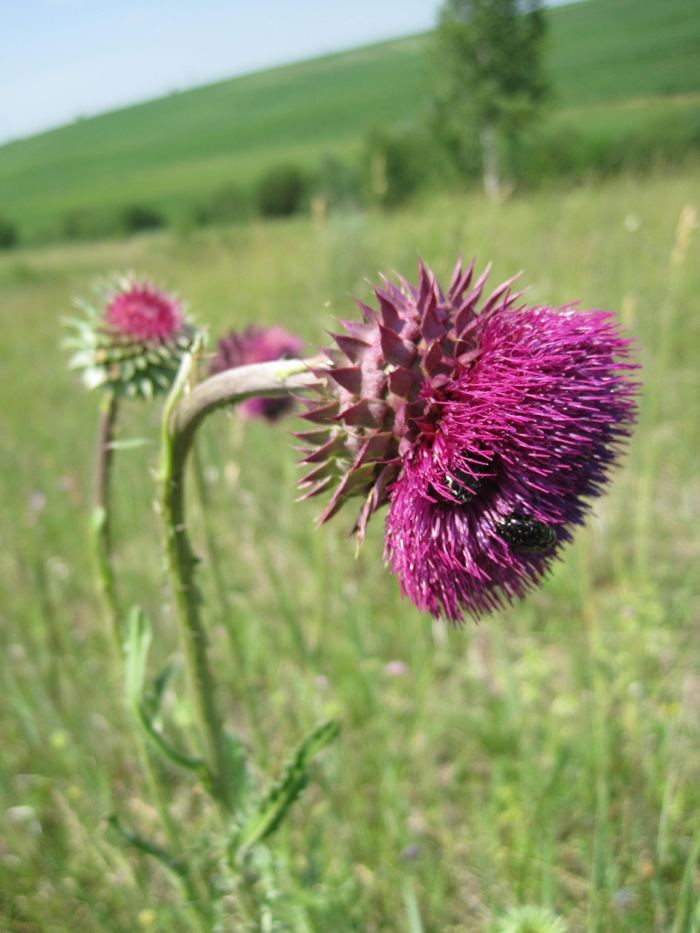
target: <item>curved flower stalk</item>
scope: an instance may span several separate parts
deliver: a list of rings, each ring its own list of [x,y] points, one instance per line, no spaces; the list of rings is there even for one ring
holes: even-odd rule
[[[303,341],[280,327],[276,326],[268,328],[250,324],[243,332],[232,330],[218,341],[216,353],[210,364],[211,373],[216,374],[231,368],[281,359],[299,359],[303,346]],[[273,422],[292,410],[295,401],[288,395],[278,398],[264,397],[248,399],[241,403],[240,410],[249,417],[261,417]]]
[[[526,594],[542,577],[589,508],[586,500],[601,494],[634,422],[636,384],[631,381],[632,347],[607,312],[581,312],[574,304],[558,308],[526,306],[510,289],[517,276],[498,286],[485,300],[481,298],[490,267],[473,283],[473,261],[465,271],[459,261],[446,294],[421,262],[418,289],[399,278],[400,288],[385,279],[375,290],[379,310],[359,304],[365,322],[341,321],[348,334],[333,335],[338,349],[329,350],[331,389],[318,401],[307,402],[306,419],[317,427],[298,436],[307,446],[304,462],[313,468],[300,482],[306,497],[330,491],[332,499],[319,518],[323,524],[353,495],[364,499],[355,526],[361,540],[370,516],[383,505],[390,506],[386,522],[386,559],[399,578],[402,590],[420,609],[461,623],[465,612],[476,618]]]
[[[200,597],[195,578],[196,563],[187,532],[184,491],[185,465],[198,427],[209,414],[220,407],[260,397],[282,398],[297,390],[318,386],[322,377],[317,374],[323,360],[280,360],[226,370],[202,382],[180,400],[180,396],[187,382],[192,358],[188,355],[184,360],[164,411],[160,473],[161,495],[160,501],[165,531],[165,546],[185,658],[189,688],[202,745],[209,789],[225,813],[230,812],[234,804],[235,791],[231,774],[231,762],[221,718],[216,704],[214,682],[207,654],[207,638],[200,614]]]
[[[160,474],[160,509],[164,524],[167,561],[185,661],[188,688],[201,745],[201,758],[174,752],[155,726],[144,697],[158,693],[157,689],[145,690],[145,672],[150,632],[147,621],[137,609],[132,615],[128,668],[131,706],[151,742],[176,765],[196,772],[217,804],[226,856],[225,861],[208,862],[209,846],[190,847],[189,854],[163,849],[132,834],[126,838],[143,851],[153,854],[177,873],[193,859],[201,870],[182,876],[192,903],[200,909],[207,929],[219,927],[211,924],[209,903],[214,904],[213,915],[219,911],[227,885],[236,893],[241,911],[249,917],[258,911],[262,889],[258,869],[267,857],[264,843],[280,824],[308,781],[308,769],[316,754],[337,737],[340,726],[336,719],[320,723],[300,743],[283,769],[278,781],[270,785],[265,793],[255,793],[248,780],[243,749],[233,734],[227,733],[216,701],[216,688],[208,656],[207,635],[201,616],[201,600],[195,577],[196,562],[188,536],[185,509],[185,466],[199,426],[210,413],[220,407],[260,397],[277,398],[319,385],[320,378],[314,371],[324,360],[282,360],[230,369],[204,380],[184,396],[197,343],[184,358],[164,411]],[[195,902],[193,881],[201,876],[210,887],[208,900],[200,906]],[[271,905],[262,905],[263,924],[272,927]],[[203,854],[200,860],[192,853],[195,847]]]

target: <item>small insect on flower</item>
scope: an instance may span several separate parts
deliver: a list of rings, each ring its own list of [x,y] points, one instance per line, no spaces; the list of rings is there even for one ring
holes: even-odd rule
[[[556,544],[557,538],[555,530],[543,523],[514,512],[504,522],[496,527],[496,533],[506,541],[514,551],[540,553],[550,549]]]
[[[330,491],[331,498],[319,521],[327,521],[353,495],[364,499],[355,527],[361,540],[372,513],[388,504],[385,555],[403,590],[420,609],[461,622],[465,612],[476,618],[526,594],[543,576],[589,508],[588,500],[601,494],[634,424],[636,385],[633,381],[632,341],[623,337],[611,314],[602,311],[582,312],[574,304],[558,308],[526,306],[510,289],[517,275],[481,299],[489,268],[473,283],[473,261],[466,270],[459,260],[446,294],[421,262],[417,289],[399,277],[399,287],[384,278],[382,287],[374,287],[379,310],[360,303],[364,322],[342,321],[346,334],[333,335],[337,346],[327,352],[333,366],[326,372],[328,388],[320,400],[307,401],[305,417],[314,428],[297,435],[305,445],[310,471],[300,482],[306,498]]]
[[[84,383],[90,389],[101,387],[112,390],[118,395],[151,397],[157,393],[170,390],[184,353],[191,347],[194,332],[179,300],[147,280],[139,282],[130,276],[120,276],[116,281],[98,287],[100,299],[97,307],[81,299],[75,302],[85,313],[85,319],[70,318],[65,322],[77,331],[76,336],[65,340],[63,345],[76,351],[69,362],[69,367],[80,371]]]
[[[304,342],[299,338],[276,326],[269,328],[251,325],[244,332],[231,331],[219,340],[216,353],[210,364],[211,373],[214,374],[240,366],[283,359],[295,359],[300,357]],[[270,421],[275,421],[292,410],[294,403],[290,397],[280,398],[255,398],[249,399],[241,404],[241,409],[248,417],[262,417]]]
[[[491,461],[474,453],[467,462],[471,472],[455,468],[444,476],[443,480],[449,491],[451,498],[463,505],[473,500],[476,495],[483,491],[486,482],[491,474],[488,469],[491,465]]]

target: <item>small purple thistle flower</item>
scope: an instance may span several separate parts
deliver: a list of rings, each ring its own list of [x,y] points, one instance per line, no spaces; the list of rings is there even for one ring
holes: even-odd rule
[[[331,399],[307,403],[305,418],[317,427],[298,436],[311,448],[304,461],[314,468],[301,482],[309,497],[332,489],[332,498],[320,521],[328,520],[350,496],[361,495],[365,500],[355,527],[361,536],[372,513],[388,502],[385,555],[403,591],[421,610],[462,623],[465,612],[476,618],[522,596],[541,580],[576,524],[581,524],[589,507],[586,500],[601,494],[631,429],[636,411],[631,340],[624,338],[608,312],[580,312],[573,304],[560,308],[517,306],[508,280],[478,305],[488,271],[471,287],[473,263],[464,272],[459,261],[446,296],[430,271],[421,265],[418,289],[400,279],[401,289],[384,279],[384,288],[375,288],[380,310],[360,304],[365,323],[341,322],[350,335],[334,335],[339,350],[327,351],[335,367],[329,370]]]
[[[277,326],[269,328],[250,325],[242,332],[233,331],[219,340],[216,353],[210,364],[211,373],[216,374],[231,368],[280,359],[294,359],[300,356],[303,346],[302,340]],[[262,417],[273,423],[293,408],[294,403],[291,398],[251,398],[241,404],[241,410],[249,417]]]
[[[184,354],[191,348],[194,332],[181,300],[147,280],[139,282],[129,273],[97,286],[100,300],[97,306],[82,300],[75,301],[85,313],[85,319],[71,318],[65,322],[76,330],[76,335],[65,340],[64,345],[76,351],[71,358],[69,367],[80,371],[85,384],[90,390],[98,387],[115,392],[118,396],[151,398],[158,393],[169,392]]]
[[[107,306],[104,318],[105,326],[120,334],[132,336],[144,342],[153,341],[162,342],[175,337],[183,330],[184,320],[180,302],[175,298],[146,279],[143,283],[129,281],[113,294]]]

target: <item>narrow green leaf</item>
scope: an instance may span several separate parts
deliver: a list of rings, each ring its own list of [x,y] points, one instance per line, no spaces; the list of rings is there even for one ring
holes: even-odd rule
[[[131,439],[118,440],[114,440],[107,445],[109,449],[116,450],[129,450],[145,446],[153,443],[152,440],[145,438],[129,438]]]
[[[152,682],[151,688],[145,692],[144,701],[144,705],[152,722],[158,714],[159,714],[165,690],[177,671],[178,666],[174,661],[170,661],[161,671]]]
[[[693,884],[693,879],[700,854],[700,828],[696,828],[691,849],[687,859],[678,895],[675,919],[671,933],[682,933],[687,930],[696,928],[692,914],[694,905]],[[690,917],[690,923],[687,922]]]
[[[172,857],[163,849],[153,842],[144,838],[137,832],[128,828],[122,827],[116,815],[112,813],[108,819],[109,825],[118,832],[124,840],[142,852],[155,858],[180,877],[185,879],[187,872],[186,867],[176,859]]]
[[[90,519],[90,523],[92,530],[95,534],[99,534],[103,529],[107,516],[106,509],[102,506],[97,506],[92,509]]]
[[[129,618],[128,637],[126,648],[126,689],[129,705],[133,710],[140,705],[142,695],[146,661],[152,638],[151,628],[147,618],[140,606],[133,606]]]
[[[409,933],[424,933],[424,929],[416,896],[414,887],[411,879],[407,876],[405,876],[402,883],[402,893],[407,916]]]
[[[144,734],[155,746],[158,750],[176,765],[197,772],[207,787],[210,783],[210,777],[204,761],[199,758],[193,758],[182,754],[170,746],[159,731],[154,726],[146,711],[143,695],[143,689],[147,657],[152,637],[150,625],[147,618],[139,606],[134,606],[130,612],[126,652],[126,685],[127,703]]]

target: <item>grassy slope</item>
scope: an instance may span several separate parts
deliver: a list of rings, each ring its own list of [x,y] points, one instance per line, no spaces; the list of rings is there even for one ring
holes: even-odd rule
[[[475,626],[445,632],[400,599],[397,582],[382,566],[382,518],[375,519],[358,558],[346,537],[351,510],[314,532],[318,501],[295,504],[289,426],[248,425],[244,438],[227,412],[214,416],[202,436],[216,540],[259,721],[256,731],[245,708],[245,695],[205,561],[200,570],[225,716],[260,760],[267,742],[273,764],[314,721],[339,713],[345,726],[275,844],[288,855],[308,917],[296,927],[316,933],[407,932],[401,878],[413,877],[426,933],[492,933],[491,919],[517,903],[546,903],[567,919],[568,933],[636,933],[649,930],[698,931],[690,854],[700,831],[700,640],[700,487],[696,454],[700,445],[700,236],[695,229],[668,276],[679,214],[688,201],[700,202],[698,173],[516,197],[494,209],[477,196],[443,198],[386,216],[336,216],[323,228],[306,219],[197,232],[186,244],[164,234],[82,246],[59,246],[0,255],[0,361],[0,677],[0,928],[17,933],[120,933],[188,931],[187,915],[169,877],[121,849],[102,818],[114,810],[149,836],[159,829],[140,774],[91,578],[86,546],[97,399],[80,390],[56,347],[71,293],[88,294],[95,275],[129,266],[179,290],[215,334],[251,320],[286,325],[317,345],[335,316],[358,317],[347,292],[369,299],[365,276],[393,268],[414,279],[417,250],[444,280],[459,251],[495,259],[494,282],[523,267],[533,301],[622,309],[622,320],[639,338],[646,391],[630,451],[607,494],[543,587],[526,601]],[[152,512],[154,446],[118,453],[116,547],[124,601],[143,603],[157,628],[153,673],[176,647]],[[201,798],[186,775],[170,770],[178,821],[190,825],[202,820]],[[157,421],[150,406],[133,405],[123,411],[122,436],[157,438]],[[193,742],[186,708],[168,693],[167,730],[183,747]],[[44,835],[3,817],[7,807],[34,806]],[[196,502],[191,511],[197,553],[206,554]],[[408,668],[402,677],[386,676],[385,663],[399,658]],[[399,856],[408,845],[420,847],[411,862]],[[310,650],[301,654],[296,626]]]
[[[419,107],[424,86],[423,39],[406,39],[228,81],[87,120],[0,149],[0,174],[6,211],[16,202],[30,216],[40,217],[75,204],[123,204],[126,198],[167,201],[169,195],[185,196],[208,190],[228,181],[248,183],[258,176],[264,164],[286,159],[309,163],[321,152],[347,153],[348,146],[355,146],[368,123],[381,124],[409,119]]]
[[[71,208],[120,206],[132,201],[153,202],[171,211],[186,199],[205,194],[228,182],[251,183],[267,165],[289,159],[311,165],[325,152],[346,156],[355,150],[367,125],[408,121],[418,113],[426,90],[425,37],[416,37],[239,78],[80,122],[0,148],[0,213],[18,221],[26,232],[37,231]],[[626,105],[626,99],[700,91],[700,25],[696,0],[591,0],[551,10],[550,67],[559,105],[580,127],[631,125],[647,118],[649,103]],[[697,99],[677,101],[677,106],[697,105]]]
[[[700,89],[700,18],[696,0],[590,0],[550,12],[551,39],[550,64],[552,82],[562,107],[669,94],[679,94]]]

